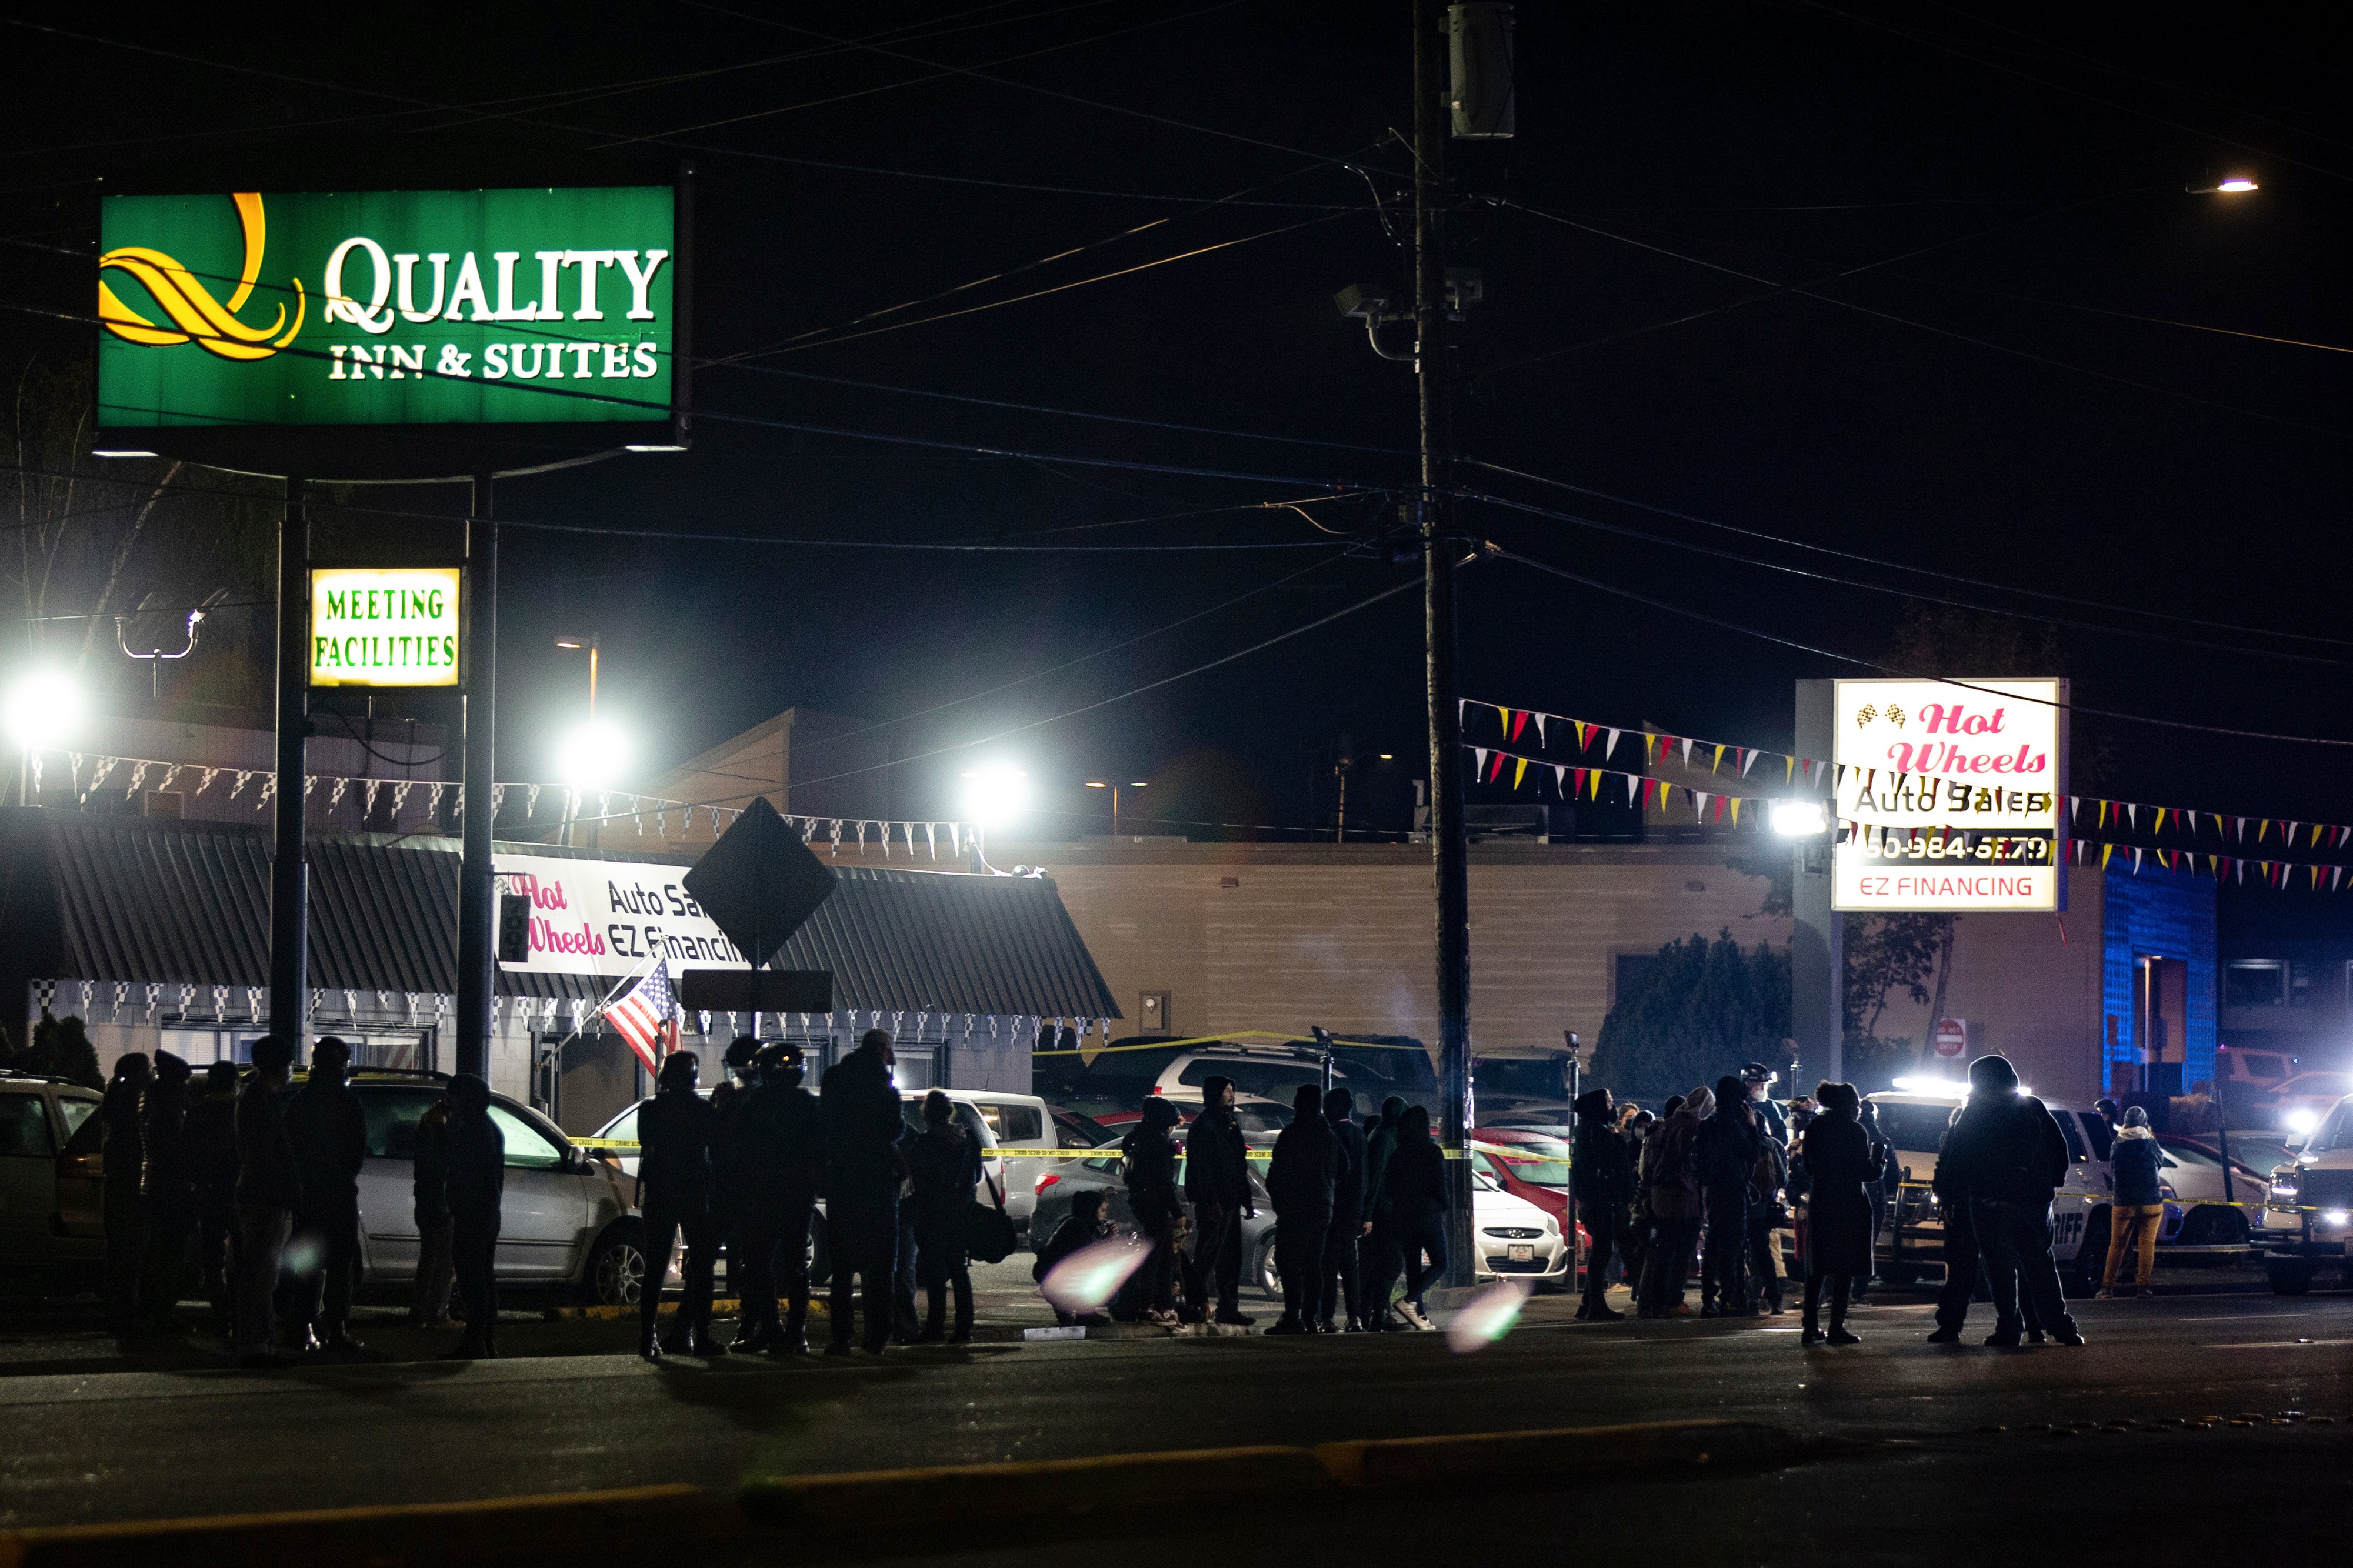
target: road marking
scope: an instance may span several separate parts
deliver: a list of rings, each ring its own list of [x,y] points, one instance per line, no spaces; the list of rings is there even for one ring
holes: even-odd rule
[[[2316,1311],[2268,1313],[2258,1311],[2242,1313],[2173,1320],[2181,1323],[2224,1321],[2250,1322],[2284,1321],[2322,1315]]]
[[[2232,1350],[2335,1346],[2353,1345],[2353,1338],[2305,1339],[2265,1342],[2218,1342],[2201,1347],[2211,1349]]]

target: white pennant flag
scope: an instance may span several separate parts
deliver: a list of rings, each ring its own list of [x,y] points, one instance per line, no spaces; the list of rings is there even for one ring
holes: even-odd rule
[[[1483,777],[1486,760],[1489,754],[1489,749],[1482,747],[1473,747],[1474,754],[1474,777]]]
[[[1607,738],[1604,753],[1604,761],[1609,761],[1621,732],[1620,729],[1609,729],[1607,732]]]
[[[1532,712],[1533,717],[1539,734],[1539,749],[1543,749],[1546,742],[1546,715],[1541,712]]]

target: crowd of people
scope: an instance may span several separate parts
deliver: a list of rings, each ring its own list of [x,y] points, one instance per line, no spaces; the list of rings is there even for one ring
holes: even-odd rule
[[[1574,1198],[1590,1242],[1581,1321],[1620,1320],[1606,1296],[1614,1252],[1639,1319],[1689,1317],[1688,1278],[1698,1264],[1701,1318],[1785,1312],[1775,1233],[1793,1228],[1802,1283],[1802,1345],[1858,1343],[1847,1318],[1872,1281],[1891,1173],[1890,1148],[1871,1105],[1850,1083],[1825,1081],[1785,1109],[1769,1097],[1772,1071],[1752,1061],[1738,1073],[1665,1100],[1661,1115],[1616,1104],[1606,1088],[1578,1097],[1572,1171]],[[2052,1250],[2051,1202],[2067,1174],[2063,1133],[2042,1101],[2023,1093],[2008,1060],[1990,1055],[1970,1064],[1970,1097],[1953,1115],[1934,1175],[1947,1267],[1931,1342],[1957,1342],[1968,1304],[1982,1279],[1996,1310],[1991,1345],[2084,1342],[2064,1305]],[[2118,1224],[2137,1224],[2138,1209],[2128,1215],[2120,1168]]]
[[[822,1196],[832,1259],[828,1354],[972,1337],[971,1227],[983,1149],[940,1090],[924,1098],[919,1128],[903,1118],[891,1034],[874,1029],[809,1092],[798,1047],[739,1038],[727,1049],[728,1080],[703,1097],[693,1054],[670,1054],[638,1118],[642,1356],[808,1352],[810,1227]],[[321,1038],[301,1087],[290,1092],[292,1048],[274,1036],[255,1042],[250,1076],[216,1062],[201,1081],[171,1052],[121,1057],[102,1101],[106,1322],[118,1335],[179,1331],[174,1315],[193,1268],[221,1331],[247,1364],[275,1364],[308,1350],[360,1351],[350,1326],[360,1251],[359,1176],[370,1148],[343,1040]],[[1694,1264],[1704,1319],[1786,1311],[1776,1233],[1795,1228],[1805,1345],[1857,1343],[1847,1316],[1871,1283],[1890,1174],[1890,1146],[1852,1084],[1826,1081],[1786,1108],[1769,1097],[1770,1069],[1753,1064],[1666,1102],[1658,1117],[1593,1089],[1574,1102],[1573,1196],[1589,1243],[1580,1321],[1620,1320],[1606,1296],[1613,1272],[1629,1285],[1637,1318],[1683,1318]],[[1145,1255],[1112,1313],[1160,1325],[1253,1323],[1239,1307],[1243,1228],[1263,1192],[1274,1209],[1282,1310],[1271,1335],[1431,1330],[1423,1298],[1446,1264],[1447,1172],[1426,1110],[1393,1097],[1359,1124],[1349,1092],[1301,1086],[1260,1185],[1252,1179],[1232,1080],[1213,1076],[1180,1148],[1177,1107],[1155,1096],[1120,1147],[1124,1189]],[[1931,1342],[1955,1343],[1980,1281],[1995,1305],[1994,1345],[2084,1342],[2065,1307],[2051,1247],[2051,1204],[2069,1165],[2063,1132],[2003,1058],[1972,1062],[1969,1098],[1954,1114],[1934,1175],[1947,1266]],[[482,1079],[460,1073],[416,1126],[413,1189],[419,1247],[412,1323],[446,1325],[454,1296],[466,1327],[453,1358],[496,1356],[495,1256],[504,1176],[503,1143]],[[2137,1250],[2143,1289],[2156,1228],[2154,1141],[2127,1122],[2118,1142],[2111,1289],[2121,1260]],[[1084,1192],[1038,1251],[1037,1276],[1113,1230],[1099,1192]],[[724,1249],[742,1303],[737,1336],[723,1346],[710,1324],[716,1259]],[[682,1241],[682,1298],[667,1337],[657,1317],[669,1258]]]
[[[256,1040],[243,1084],[236,1063],[215,1062],[198,1084],[188,1063],[171,1052],[127,1053],[117,1061],[101,1104],[105,1247],[102,1286],[106,1326],[119,1336],[185,1332],[176,1310],[192,1278],[208,1301],[214,1326],[245,1365],[278,1365],[306,1351],[361,1352],[350,1327],[360,1251],[359,1176],[369,1152],[365,1119],[348,1084],[352,1050],[332,1036],[318,1041],[302,1087],[290,1092],[294,1051],[281,1037]],[[459,1074],[418,1129],[415,1200],[420,1239],[419,1281],[438,1278],[438,1302],[419,1288],[417,1321],[446,1324],[454,1284],[467,1324],[453,1357],[495,1356],[494,1256],[504,1175],[503,1138],[489,1113],[490,1089],[480,1078]]]

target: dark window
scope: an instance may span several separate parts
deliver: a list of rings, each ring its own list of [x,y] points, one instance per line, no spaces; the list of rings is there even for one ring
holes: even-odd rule
[[[2052,1114],[2063,1133],[2071,1161],[2084,1162],[2090,1157],[2073,1115],[2064,1111],[2053,1111]]]
[[[1476,1058],[1473,1063],[1474,1085],[1479,1094],[1555,1100],[1566,1097],[1566,1082],[1563,1062],[1558,1058]]]
[[[2094,1158],[2105,1163],[2113,1158],[2113,1131],[2104,1117],[2094,1113],[2079,1113],[2079,1119],[2091,1144]]]
[[[2286,1003],[2286,965],[2277,961],[2232,961],[2224,966],[2224,1006],[2232,1008],[2274,1007]]]
[[[1947,1103],[1910,1104],[1876,1100],[1877,1119],[1883,1135],[1895,1151],[1916,1154],[1935,1154],[1939,1151],[1957,1105]]]
[[[52,1157],[56,1150],[44,1096],[36,1091],[0,1093],[0,1157],[39,1158]]]
[[[1199,1088],[1210,1076],[1221,1076],[1232,1080],[1239,1094],[1254,1095],[1288,1106],[1301,1084],[1321,1084],[1321,1063],[1272,1058],[1228,1060],[1212,1058],[1188,1063],[1179,1075],[1180,1084]],[[1349,1086],[1352,1074],[1335,1063],[1334,1079],[1335,1086]]]
[[[427,1109],[443,1098],[438,1093],[422,1090],[386,1091],[364,1089],[358,1094],[367,1131],[367,1152],[370,1157],[413,1161],[415,1155],[417,1125]]]

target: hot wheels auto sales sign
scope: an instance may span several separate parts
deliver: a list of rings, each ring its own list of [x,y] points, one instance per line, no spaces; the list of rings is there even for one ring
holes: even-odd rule
[[[1834,855],[1834,904],[1839,910],[1928,911],[2057,910],[2065,908],[2066,681],[2055,679],[1954,679],[1947,680],[1855,680],[1836,682],[1834,769],[1838,828]]]

